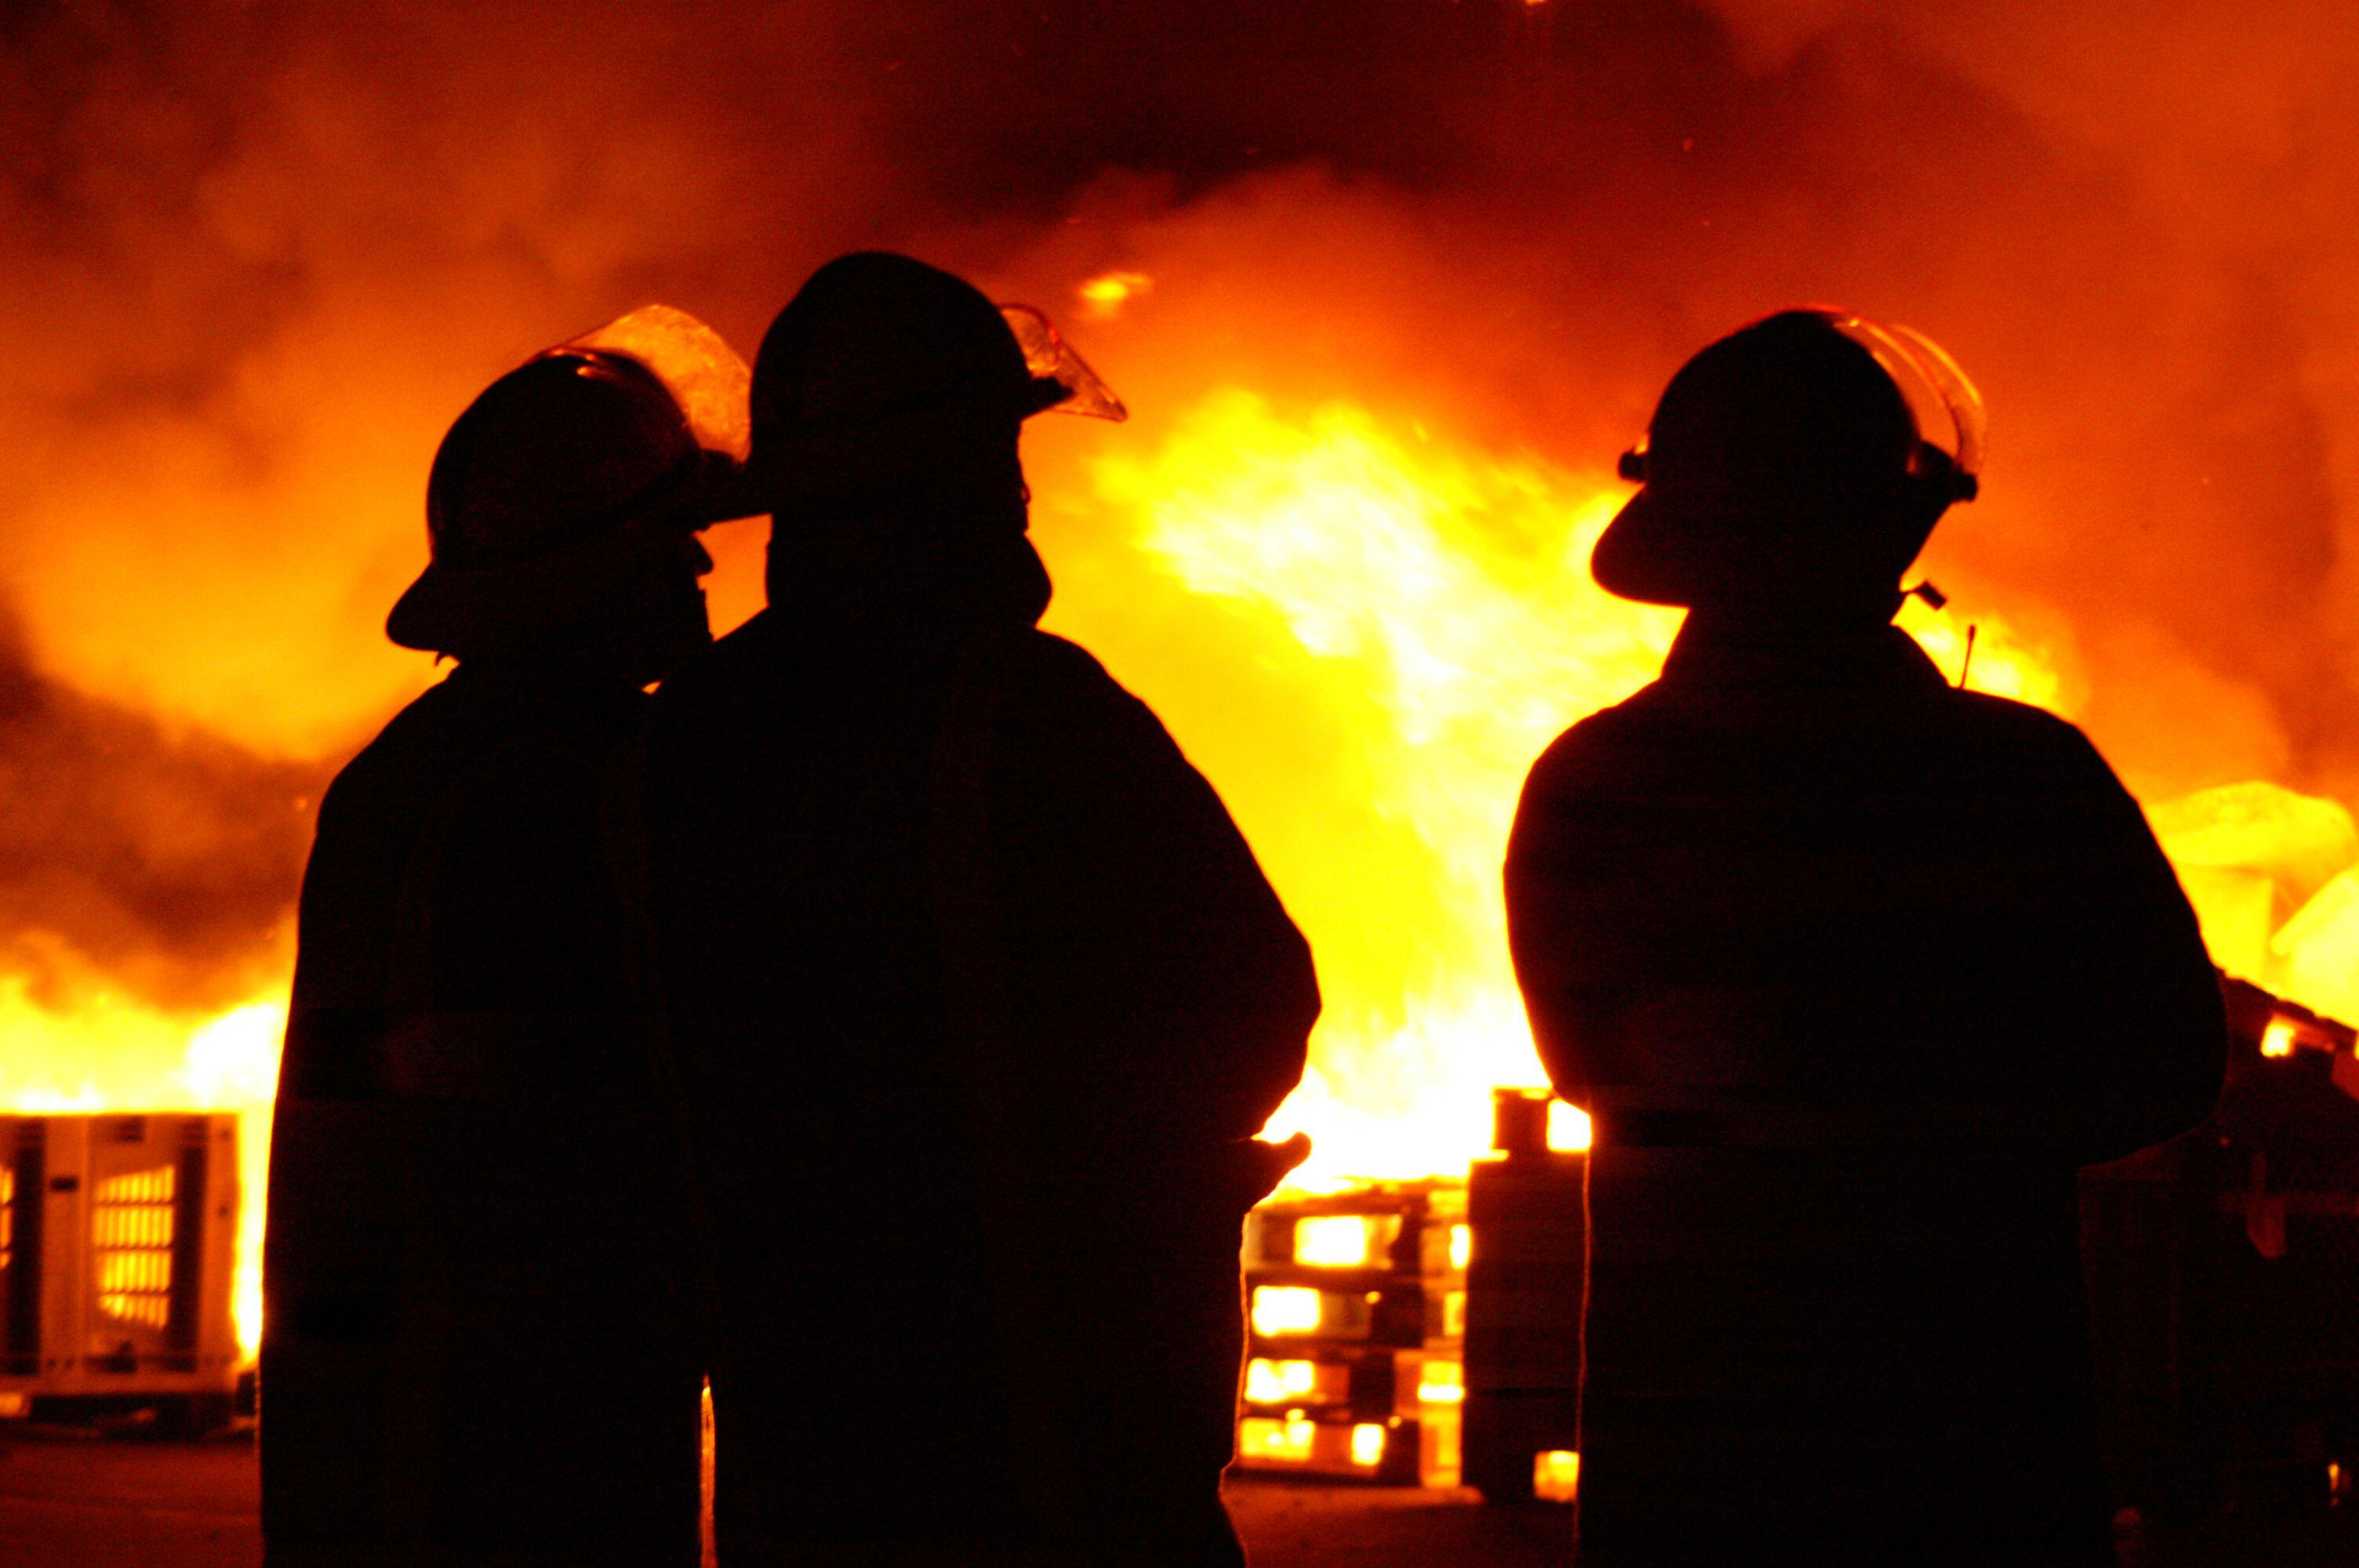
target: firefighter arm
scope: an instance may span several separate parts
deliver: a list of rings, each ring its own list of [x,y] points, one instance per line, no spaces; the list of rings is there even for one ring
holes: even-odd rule
[[[2089,771],[2086,856],[2077,873],[2085,891],[2085,939],[2074,946],[2072,983],[2081,1003],[2071,1011],[2078,1038],[2066,1043],[2078,1097],[2088,1119],[2086,1157],[2092,1163],[2118,1158],[2187,1130],[2211,1114],[2220,1091],[2226,1060],[2226,1028],[2218,984],[2193,913],[2137,807],[2094,752],[2082,741],[2082,766]]]
[[[1578,868],[1576,805],[1543,782],[1544,761],[1524,793],[1511,833],[1504,874],[1507,934],[1513,965],[1538,1054],[1556,1092],[1573,1105],[1589,1106],[1593,1084],[1614,1078],[1605,1061],[1607,1039],[1619,1011],[1610,979],[1595,971],[1605,944],[1584,941],[1584,928],[1595,919],[1594,901],[1583,897],[1584,880]]]
[[[1310,946],[1287,914],[1219,797],[1142,706],[1142,757],[1159,782],[1138,799],[1153,807],[1153,818],[1132,823],[1143,895],[1136,906],[1149,922],[1140,946],[1165,957],[1155,963],[1161,1005],[1170,1009],[1172,1049],[1201,1054],[1216,1091],[1211,1108],[1224,1138],[1256,1133],[1299,1081],[1307,1060],[1307,1039],[1321,1007]]]
[[[1091,1064],[1110,1092],[1177,1137],[1234,1140],[1253,1135],[1299,1080],[1321,1001],[1308,948],[1214,790],[1188,762],[1156,717],[1076,647],[1044,637],[1040,679],[1011,706],[1001,729],[1002,753],[1017,771],[1003,782],[1014,837],[999,849],[1004,890],[1017,927],[1027,994],[1077,1041],[1101,1041],[1118,1054]]]

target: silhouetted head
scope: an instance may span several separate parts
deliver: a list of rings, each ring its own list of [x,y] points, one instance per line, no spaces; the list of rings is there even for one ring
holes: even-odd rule
[[[754,449],[748,474],[748,503],[767,507],[785,531],[810,518],[923,515],[935,526],[1022,533],[1026,499],[1016,440],[1024,418],[1071,395],[1071,388],[1052,376],[1036,375],[1001,309],[965,281],[910,258],[886,253],[855,253],[820,267],[777,317],[760,345],[752,388]]]
[[[716,516],[714,495],[728,484],[735,464],[701,448],[673,394],[644,364],[625,353],[569,348],[551,351],[495,381],[456,421],[439,449],[427,487],[430,565],[393,608],[387,635],[402,645],[467,658],[513,654],[587,657],[636,685],[658,679],[710,638],[699,578],[712,566],[694,532]]]
[[[1625,457],[1624,474],[1644,484],[1600,541],[1591,563],[1598,583],[1622,598],[1717,611],[1886,621],[1899,605],[1898,579],[1950,503],[1972,496],[1980,435],[1980,400],[1944,353],[1919,335],[1818,308],[1774,314],[1710,345],[1681,368],[1663,395],[1642,447]],[[1929,440],[1915,405],[1930,400],[1954,425],[1955,455]]]

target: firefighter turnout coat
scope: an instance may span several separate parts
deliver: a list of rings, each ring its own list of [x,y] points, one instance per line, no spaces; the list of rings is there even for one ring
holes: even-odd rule
[[[1297,1081],[1318,1001],[1307,949],[1218,799],[1147,709],[1074,644],[1035,630],[1049,582],[1023,537],[968,538],[952,531],[862,542],[857,559],[816,558],[774,540],[768,608],[660,693],[644,773],[647,876],[664,1007],[712,1227],[715,1293],[716,1523],[724,1561],[875,1563],[1241,1563],[1216,1490],[1231,1449],[1241,1342],[1238,1256],[1242,1215],[1276,1178],[1250,1137]]]
[[[404,711],[338,777],[324,801],[301,899],[296,985],[274,1126],[267,1244],[261,1443],[265,1541],[270,1568],[321,1564],[693,1564],[698,1557],[698,1369],[685,1328],[675,1162],[630,1002],[619,902],[612,892],[599,816],[604,768],[646,707],[641,693],[572,665],[469,661]]]
[[[1584,1564],[1866,1562],[2110,1563],[2076,1248],[2075,1170],[2177,1134],[2205,1116],[2219,1091],[2225,1044],[2218,991],[2190,912],[2136,806],[2079,731],[2035,708],[1951,688],[1899,630],[1770,640],[1689,624],[1654,686],[1566,731],[1535,765],[1523,795],[1506,867],[1511,944],[1543,1058],[1560,1091],[1595,1112],[1580,1519]]]

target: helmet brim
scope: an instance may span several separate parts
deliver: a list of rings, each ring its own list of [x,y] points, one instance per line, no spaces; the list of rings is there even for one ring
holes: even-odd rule
[[[744,492],[742,466],[717,453],[707,453],[701,471],[664,505],[560,549],[513,563],[470,568],[432,561],[397,601],[386,619],[386,635],[397,645],[427,652],[458,654],[461,650],[527,645],[576,627],[613,603],[674,542],[720,522],[752,514],[737,509]]]
[[[1618,598],[1647,604],[1685,607],[1695,603],[1699,569],[1686,511],[1658,486],[1645,486],[1626,503],[1600,537],[1591,557],[1591,574],[1601,588]]]
[[[1632,497],[1602,535],[1591,556],[1591,574],[1599,586],[1616,597],[1639,603],[1686,608],[1739,600],[1810,605],[1879,602],[1925,544],[1938,515],[1927,514],[1912,527],[1898,516],[1867,532],[1827,532],[1772,512],[1736,513],[1728,497],[1652,482]]]
[[[634,579],[647,573],[654,531],[634,524],[570,547],[519,562],[483,568],[458,568],[432,562],[397,600],[385,623],[387,638],[397,645],[427,652],[458,654],[487,649],[527,646],[586,623],[613,603]]]

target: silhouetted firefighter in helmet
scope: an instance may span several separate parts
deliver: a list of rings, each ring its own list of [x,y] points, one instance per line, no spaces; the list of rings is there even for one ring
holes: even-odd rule
[[[504,375],[459,417],[436,456],[427,496],[432,563],[391,612],[393,641],[456,657],[457,669],[400,714],[339,776],[324,800],[302,896],[296,981],[274,1130],[263,1362],[263,1507],[270,1568],[313,1564],[693,1564],[698,1558],[698,1363],[689,1336],[677,1161],[625,983],[628,933],[611,881],[600,811],[609,758],[643,719],[645,687],[711,642],[698,579],[712,564],[695,537],[733,481],[729,404],[742,456],[745,366],[701,323],[654,306]]]
[[[1218,799],[1148,711],[1076,645],[1034,629],[1051,590],[1030,542],[1018,435],[1024,418],[1051,405],[1116,413],[1121,406],[1033,311],[996,308],[963,281],[904,257],[866,253],[823,266],[778,316],[756,360],[748,505],[772,513],[767,608],[659,695],[644,778],[649,888],[669,1022],[714,1237],[719,1547],[733,1568],[778,1563],[1238,1564],[1242,1556],[1216,1491],[1231,1446],[1241,1346],[1239,1223],[1288,1159],[1251,1137],[1298,1079],[1318,999],[1307,950]]]
[[[2075,1167],[2120,1156],[2193,1126],[2214,1103],[2225,1054],[2220,998],[2191,914],[2136,807],[2078,730],[2036,708],[1953,687],[1892,620],[1904,571],[1947,506],[1973,494],[1982,411],[1969,384],[1929,341],[1827,310],[1776,314],[1707,348],[1675,376],[1625,473],[1645,484],[1600,542],[1592,568],[1621,597],[1691,608],[1658,682],[1560,736],[1532,770],[1506,868],[1511,945],[1543,1057],[1558,1089],[1596,1116],[1580,1510],[1583,1564],[2110,1563],[2077,1253]]]

